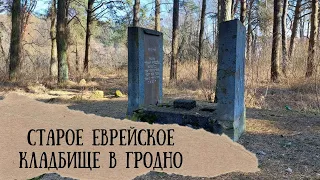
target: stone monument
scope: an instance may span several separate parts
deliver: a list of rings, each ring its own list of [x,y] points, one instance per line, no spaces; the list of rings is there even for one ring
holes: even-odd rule
[[[163,61],[163,33],[153,30],[137,27],[129,27],[128,30],[128,106],[127,115],[131,116],[134,111],[146,105],[155,105],[162,102],[162,97]]]
[[[196,129],[201,128],[214,133],[221,134],[223,133],[229,136],[232,140],[237,141],[245,129],[244,75],[245,65],[245,48],[246,30],[242,23],[238,20],[231,20],[220,24],[219,31],[219,45],[217,75],[217,80],[216,93],[217,103],[198,102],[191,100],[178,99],[171,103],[165,104],[161,103],[162,91],[162,35],[158,32],[148,30],[140,28],[129,28],[129,97],[128,114],[132,113],[135,109],[142,108],[142,112],[139,112],[140,121],[154,122],[164,124],[177,124],[191,127]]]
[[[217,79],[216,89],[217,107],[217,119],[219,122],[227,132],[224,133],[228,134],[233,140],[237,141],[243,132],[245,128],[245,106],[244,97],[245,89],[244,91],[245,78],[244,80],[245,72],[244,74],[245,66],[245,50],[246,34],[246,30],[243,24],[238,20],[232,20],[225,22],[221,23],[219,29],[219,47],[218,56]]]

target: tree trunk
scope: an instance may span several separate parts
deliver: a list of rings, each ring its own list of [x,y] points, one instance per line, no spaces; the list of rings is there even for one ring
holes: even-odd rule
[[[51,51],[50,68],[50,77],[52,78],[58,76],[58,68],[57,55],[57,51],[56,34],[55,30],[56,28],[56,14],[57,16],[56,7],[56,0],[53,0],[51,6],[50,11],[50,15],[51,25],[50,29],[51,47]]]
[[[86,34],[85,51],[84,68],[84,73],[89,73],[89,63],[91,56],[90,58],[90,54],[91,36],[92,35],[91,32],[93,16],[93,7],[95,0],[88,0],[87,20],[86,30]]]
[[[177,63],[178,47],[179,29],[179,0],[174,0],[173,11],[173,21],[172,38],[172,50],[171,61],[170,76],[170,80],[172,81],[176,81],[177,79]]]
[[[219,25],[221,21],[221,14],[220,16],[221,8],[221,0],[218,0],[217,3],[217,9],[218,7],[217,11],[216,30],[215,34],[216,32],[215,45],[215,50],[218,51],[219,37],[218,39],[219,33]]]
[[[319,41],[320,37],[319,35],[320,33],[319,29],[320,30],[319,26],[320,24],[320,8],[319,10],[320,6],[319,5],[318,10],[318,16],[317,14],[318,22],[318,26],[317,39]],[[318,46],[320,46],[319,42],[318,44]]]
[[[297,0],[296,6],[295,9],[294,19],[293,21],[291,37],[290,42],[289,51],[288,56],[290,60],[292,55],[294,49],[295,43],[294,45],[295,38],[297,34],[297,30],[299,18],[301,11],[301,1],[303,0]]]
[[[198,78],[197,76],[198,81],[201,81],[202,79],[202,69],[203,71],[201,59],[202,57],[203,40],[204,28],[205,22],[206,6],[206,0],[203,0],[202,3],[201,17],[199,39],[199,45],[198,62]]]
[[[139,26],[139,22],[140,18],[139,20],[140,16],[139,18],[140,6],[140,0],[135,0],[135,3],[133,9],[133,25],[134,27]]]
[[[232,18],[231,19],[232,13],[232,0],[218,0],[218,25],[217,29],[218,29],[217,37],[220,37],[219,36],[219,27],[221,22],[223,22],[231,20]],[[219,40],[220,39],[216,38],[216,45],[218,45],[219,41]]]
[[[238,6],[239,0],[232,0],[231,4],[232,2],[231,9],[232,10],[231,15],[232,19],[233,19],[236,13]]]
[[[21,27],[21,35],[20,37],[23,41],[26,34],[26,30],[29,23],[29,20],[30,16],[36,5],[36,1],[24,0],[23,0],[21,6],[21,21],[20,19]]]
[[[288,0],[284,0],[283,3],[282,21],[282,71],[284,76],[287,77],[287,62],[288,64],[287,50],[286,45],[287,47],[286,30],[286,20],[287,14]]]
[[[241,0],[241,9],[240,16],[240,20],[244,25],[244,23],[246,19],[246,0]]]
[[[247,34],[246,53],[246,57],[247,63],[251,63],[252,64],[251,60],[252,46],[252,9],[254,0],[250,0],[249,4],[248,15],[248,21]]]
[[[21,56],[21,21],[21,4],[20,0],[13,0],[12,5],[12,28],[11,33],[10,50],[10,54],[9,73],[9,77],[10,81],[16,81],[18,77],[18,74],[20,70]]]
[[[2,44],[2,33],[0,29],[0,50],[1,56],[4,60],[6,55]]]
[[[302,18],[304,19],[300,19],[300,38],[303,38],[304,36],[305,20],[305,17]]]
[[[316,39],[318,31],[318,0],[312,0],[312,6],[311,21],[311,25],[309,42],[308,55],[307,63],[306,78],[311,77],[313,74],[315,68],[314,64],[315,50]]]
[[[68,38],[68,40],[67,47],[68,45],[67,54],[67,61],[68,73],[69,75],[73,75],[73,71],[70,61],[71,57],[70,59],[71,55],[71,49],[68,47],[71,47],[71,44],[69,40],[70,40],[69,34],[70,32],[69,30],[67,34]]]
[[[220,21],[219,21],[220,23],[226,21],[228,21],[232,19],[232,0],[220,0],[221,5],[220,16],[219,14]]]
[[[4,50],[2,38],[2,32],[0,27],[0,55],[1,59],[3,59],[5,63],[5,70],[6,74],[8,71],[8,67],[9,63],[8,62],[8,57],[7,59],[6,54]],[[3,25],[3,24],[4,23],[0,22],[0,26]]]
[[[248,6],[248,22],[247,29],[246,46],[246,63],[251,65],[247,66],[250,67],[251,71],[251,81],[252,87],[254,84],[254,75],[253,77],[254,71],[254,64],[252,59],[253,49],[252,47],[253,43],[253,39],[254,35],[252,27],[252,12],[254,0],[250,0]]]
[[[223,22],[231,20],[232,12],[232,0],[218,0],[218,21],[217,28],[216,45],[216,49],[218,49],[219,39],[218,40],[219,34],[219,27],[221,22]]]
[[[155,29],[156,31],[160,31],[161,30],[161,26],[160,21],[161,23],[160,18],[160,0],[155,0]]]
[[[217,12],[217,20],[218,18],[217,23],[218,21],[217,25],[218,25],[217,27],[219,27],[219,24],[221,21],[221,14],[220,16],[221,10],[221,1],[223,0],[218,0],[217,3],[217,9],[218,7]],[[218,29],[220,28],[216,28]]]
[[[280,29],[281,21],[281,10],[280,12],[281,6],[281,1],[279,0],[275,0],[274,3],[274,12],[273,31],[272,52],[271,61],[271,80],[274,82],[278,82],[279,80],[279,57],[280,41],[280,37],[281,33]]]
[[[67,48],[68,50],[67,41],[67,2],[64,0],[58,0],[57,19],[57,29],[56,33],[57,43],[58,66],[58,83],[63,83],[67,81],[68,79],[68,73],[67,54]]]
[[[76,52],[75,50],[76,56],[76,72],[79,73],[80,69],[79,65],[80,67],[79,59],[78,46],[78,41],[76,41]]]
[[[254,33],[250,33],[252,34],[252,44],[251,42],[252,46],[251,47],[252,51],[252,55],[255,56],[256,55],[257,45],[257,33],[258,35],[257,31],[254,35]]]
[[[213,24],[212,22],[213,28],[212,26],[213,30],[212,34],[213,33],[212,35],[213,39],[212,37],[213,47],[212,47],[214,55],[216,51],[216,42],[217,36],[216,38],[217,34],[217,18],[213,18],[212,21],[213,19]]]

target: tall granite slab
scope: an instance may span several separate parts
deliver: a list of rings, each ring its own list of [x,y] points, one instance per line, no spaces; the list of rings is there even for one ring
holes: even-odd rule
[[[230,136],[236,142],[245,129],[245,104],[244,100],[245,86],[244,88],[245,81],[244,77],[245,73],[245,50],[246,30],[242,23],[238,20],[233,20],[221,23],[219,29],[219,46],[218,57],[217,80],[216,90],[217,106],[217,119],[222,126],[226,134]]]
[[[137,27],[129,27],[128,30],[128,104],[127,115],[131,116],[135,110],[139,109],[145,105],[154,105],[162,102],[162,90],[163,68],[163,34],[160,32],[148,29]]]

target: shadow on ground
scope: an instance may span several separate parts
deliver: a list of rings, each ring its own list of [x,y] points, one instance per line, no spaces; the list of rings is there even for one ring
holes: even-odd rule
[[[188,177],[179,175],[153,172],[137,177],[136,180],[162,179],[177,180],[223,179],[320,179],[320,118],[319,114],[287,110],[271,110],[248,108],[246,112],[247,116],[246,131],[241,137],[238,143],[242,145],[248,150],[256,154],[259,161],[260,172],[246,174],[237,172],[227,174],[212,178],[194,177]],[[88,114],[94,114],[100,116],[121,119],[125,118],[127,107],[127,98],[119,99],[115,98],[102,101],[87,101],[75,103],[68,105],[69,109],[81,111]]]
[[[249,179],[253,180],[258,179],[320,179],[320,138],[319,133],[309,133],[305,132],[301,134],[289,136],[283,136],[275,134],[257,133],[247,132],[240,138],[239,143],[242,145],[248,150],[256,154],[259,161],[259,165],[260,171],[255,173],[247,173],[235,172],[209,178],[201,177],[197,177],[183,176],[175,174],[168,174],[161,172],[150,172],[135,178],[135,180],[207,180],[211,180],[218,179],[216,180]]]
[[[134,180],[226,180],[241,179],[245,180],[266,179],[320,179],[320,138],[319,133],[314,133],[306,131],[299,134],[288,136],[283,136],[279,134],[271,134],[274,132],[257,132],[249,131],[240,138],[239,143],[245,147],[248,150],[256,154],[259,161],[259,165],[260,171],[255,173],[247,173],[235,172],[222,175],[215,177],[198,177],[184,176],[176,174],[167,174],[163,172],[159,172],[151,171],[147,174],[136,177]],[[252,120],[248,122],[248,126],[252,126],[251,122]],[[258,123],[263,121],[257,121]]]
[[[284,133],[298,133],[304,131],[316,131],[320,130],[320,115],[316,113],[295,111],[291,110],[268,110],[264,109],[246,108],[246,118],[249,120],[255,120],[250,123],[256,126],[251,128],[260,128],[259,131],[266,132],[272,130],[282,131]],[[53,98],[54,101],[46,99],[37,99],[40,101],[48,103],[52,103],[67,104],[69,109],[73,110],[82,111],[87,114],[94,114],[98,116],[115,118],[118,119],[122,119],[126,118],[127,106],[127,98],[114,98],[103,100],[96,101],[90,100],[77,101],[63,100],[57,100]],[[170,99],[166,98],[166,101],[170,102]],[[251,127],[248,125],[247,129]],[[1,101],[1,95],[0,98]]]
[[[121,99],[110,99],[112,100],[100,101],[90,101],[83,103],[78,103],[68,106],[69,109],[74,110],[82,111],[87,114],[93,114],[104,117],[110,117],[118,119],[123,119],[126,117],[127,105],[127,100]]]
[[[181,180],[226,179],[300,179],[320,179],[320,118],[319,114],[286,110],[280,111],[247,108],[247,123],[246,131],[241,137],[238,143],[242,145],[248,150],[256,154],[259,161],[259,167],[262,171],[255,173],[244,173],[236,172],[230,173],[216,177],[209,178],[199,177],[190,177],[173,174],[168,174],[160,172],[150,172],[144,175],[135,178],[135,180],[164,179],[169,180]]]
[[[307,112],[287,110],[269,110],[261,109],[247,108],[246,113],[246,118],[250,120],[250,119],[255,120],[251,123],[256,123],[256,121],[264,121],[262,126],[263,126],[265,131],[268,131],[268,127],[265,125],[269,125],[270,128],[274,127],[278,129],[280,131],[287,132],[291,132],[289,131],[296,133],[306,131],[315,131],[320,130],[320,114],[312,112]]]

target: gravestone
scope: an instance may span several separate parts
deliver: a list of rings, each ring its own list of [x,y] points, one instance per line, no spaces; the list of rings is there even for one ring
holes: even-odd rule
[[[162,102],[162,98],[163,57],[163,34],[160,32],[148,29],[137,27],[129,27],[128,30],[128,106],[127,115],[131,116],[135,110],[139,109],[145,105],[154,105]]]
[[[141,115],[142,119],[148,119],[147,123],[154,122],[162,124],[177,124],[191,127],[196,129],[201,128],[214,133],[221,134],[223,133],[229,136],[232,140],[237,141],[245,129],[244,77],[245,59],[245,41],[246,37],[245,28],[239,20],[232,20],[220,24],[219,31],[219,48],[218,57],[217,80],[216,92],[217,104],[202,102],[196,102],[192,100],[185,100],[179,99],[171,103],[161,104],[162,90],[162,59],[159,60],[160,74],[159,81],[153,81],[157,84],[151,84],[150,88],[146,81],[148,78],[141,80],[149,72],[148,68],[144,69],[148,63],[144,63],[150,59],[144,52],[146,48],[144,43],[146,43],[144,29],[131,29],[129,32],[129,47],[132,48],[129,52],[129,81],[129,102],[128,111],[136,109],[143,104]],[[146,88],[153,89],[149,92],[146,91]],[[151,70],[159,66],[151,66]],[[146,96],[154,100],[146,100]],[[153,43],[156,43],[156,34]]]
[[[234,20],[221,23],[219,29],[219,47],[218,56],[217,79],[216,93],[217,103],[217,119],[226,131],[225,133],[229,135],[233,139],[237,141],[245,129],[245,111],[244,92],[245,94],[244,86],[245,82],[244,78],[245,62],[245,50],[246,30],[242,23],[238,20]]]

